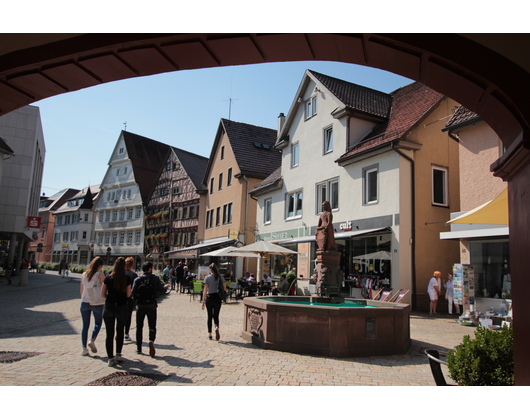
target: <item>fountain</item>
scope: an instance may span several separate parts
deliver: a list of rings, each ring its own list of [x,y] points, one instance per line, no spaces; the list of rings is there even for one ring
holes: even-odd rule
[[[339,264],[340,255],[335,244],[331,210],[328,202],[323,202],[323,209],[316,232],[316,242],[318,247],[316,276],[317,294],[312,296],[278,296],[252,297],[244,299],[244,326],[241,338],[262,348],[304,354],[337,357],[381,356],[386,355],[405,354],[410,348],[410,305],[359,299],[346,299],[340,295],[340,287],[343,277]]]

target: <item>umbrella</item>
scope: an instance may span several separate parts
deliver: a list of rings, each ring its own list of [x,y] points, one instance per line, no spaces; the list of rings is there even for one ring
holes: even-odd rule
[[[228,247],[209,252],[201,255],[202,256],[225,257],[258,257],[259,255],[257,254],[253,255],[250,253],[242,253],[236,252],[240,249],[232,246]]]
[[[260,241],[237,249],[228,253],[230,256],[233,252],[251,254],[255,254],[249,256],[254,256],[258,257],[258,265],[257,276],[256,280],[261,282],[261,259],[264,255],[269,254],[287,255],[290,254],[298,254],[298,251],[293,251],[289,249],[275,244],[271,242],[265,241]]]

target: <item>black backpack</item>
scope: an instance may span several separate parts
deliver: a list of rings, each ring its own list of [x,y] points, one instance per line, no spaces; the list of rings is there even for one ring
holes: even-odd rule
[[[135,292],[135,299],[138,305],[148,305],[152,304],[156,302],[155,294],[155,290],[153,285],[151,282],[151,276],[142,276],[138,279],[139,283]]]

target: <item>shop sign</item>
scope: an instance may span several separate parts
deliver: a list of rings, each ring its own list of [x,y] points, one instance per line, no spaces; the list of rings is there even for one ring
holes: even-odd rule
[[[257,335],[259,336],[260,334],[261,327],[263,323],[263,316],[260,310],[253,308],[249,308],[248,311],[248,323],[250,328],[249,329],[252,334]]]
[[[365,338],[368,339],[375,339],[376,337],[376,318],[372,317],[369,317],[365,318]]]
[[[352,229],[352,221],[348,221],[340,224],[339,227],[342,231],[351,231]]]
[[[230,229],[228,233],[228,239],[230,239],[237,240],[238,238],[239,233],[238,230],[236,230]]]
[[[41,225],[41,217],[28,216],[27,221],[27,226],[25,226],[29,229],[40,229]]]
[[[291,230],[283,231],[267,233],[263,234],[257,236],[256,240],[271,241],[285,240],[298,237],[298,229],[293,229]]]

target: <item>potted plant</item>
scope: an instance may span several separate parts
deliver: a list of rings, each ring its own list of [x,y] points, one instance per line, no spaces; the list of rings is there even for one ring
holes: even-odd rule
[[[458,385],[471,386],[485,386],[514,385],[514,363],[513,340],[513,327],[505,325],[498,331],[478,326],[475,332],[475,338],[471,339],[469,335],[465,336],[462,343],[448,353],[447,360],[450,376]]]

